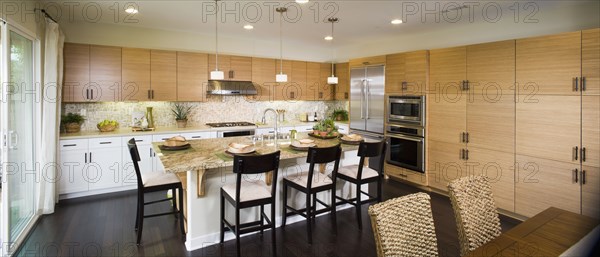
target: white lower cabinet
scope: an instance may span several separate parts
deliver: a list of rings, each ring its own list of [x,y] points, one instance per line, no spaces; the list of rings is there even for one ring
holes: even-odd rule
[[[138,162],[139,167],[141,172],[153,172],[153,165],[155,157],[154,151],[152,149],[152,138],[151,134],[146,136],[138,136],[132,137],[130,136],[121,138],[123,148],[122,163],[122,186],[135,186],[137,182],[134,166],[129,150],[128,145],[128,141],[134,138],[138,149],[138,153],[140,157],[140,162]]]
[[[115,138],[94,139],[86,139],[64,140],[60,140],[61,158],[61,169],[60,176],[58,180],[58,188],[59,194],[79,193],[91,190],[103,189],[122,186],[119,178],[121,159],[121,141]]]

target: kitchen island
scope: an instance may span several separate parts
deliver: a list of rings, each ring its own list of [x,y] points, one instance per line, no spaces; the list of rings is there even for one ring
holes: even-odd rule
[[[218,243],[219,237],[219,208],[220,188],[227,183],[235,183],[235,176],[232,170],[234,158],[224,152],[231,142],[252,144],[252,137],[243,137],[236,137],[190,140],[190,149],[175,151],[162,151],[159,147],[161,143],[153,143],[153,147],[164,167],[166,172],[177,174],[183,182],[185,191],[185,210],[187,234],[186,247],[189,251]],[[281,154],[277,181],[271,183],[277,183],[276,223],[279,227],[282,208],[282,179],[308,169],[306,162],[307,152],[294,150],[289,147],[290,139],[280,140],[276,143],[272,141],[260,141],[255,143],[257,154],[264,154],[280,150]],[[340,166],[358,164],[359,160],[357,153],[358,146],[342,144],[342,154]],[[304,195],[290,190],[288,202],[299,208],[303,207],[304,202]],[[352,197],[354,191],[351,185],[338,181],[337,194],[346,197]],[[242,211],[242,222],[256,220],[259,216],[258,208],[250,208]],[[318,146],[324,147],[334,145],[339,143],[338,139],[323,140],[312,138]],[[315,173],[315,179],[321,179],[333,170],[330,164],[321,168],[321,173]],[[330,198],[328,191],[317,195],[320,199],[327,203]],[[226,218],[233,219],[233,208],[226,206]],[[298,216],[288,217],[288,223],[305,220]],[[226,240],[234,238],[231,233],[226,233]],[[300,133],[299,138],[308,138],[308,134]],[[266,213],[271,206],[266,206]],[[257,176],[249,179],[259,179]]]

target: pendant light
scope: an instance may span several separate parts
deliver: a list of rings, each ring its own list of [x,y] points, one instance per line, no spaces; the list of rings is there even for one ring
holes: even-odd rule
[[[278,7],[277,9],[276,7],[276,11],[280,13],[280,73],[276,75],[276,82],[287,82],[287,75],[283,73],[283,67],[282,48],[282,27],[283,13],[287,11],[287,8],[283,7]]]
[[[219,0],[215,0],[215,11],[216,9],[215,18],[215,49],[216,47],[215,56],[215,70],[210,72],[210,79],[213,80],[223,80],[224,78],[224,73],[223,71],[219,71],[218,66],[218,16],[219,12],[218,3]]]
[[[327,83],[330,84],[335,85],[333,84],[338,84],[338,77],[335,77],[334,72],[334,50],[333,46],[334,34],[333,36],[334,30],[334,23],[338,21],[338,18],[332,17],[327,20],[330,22],[331,22],[331,38],[332,52],[331,71],[331,77],[328,77],[327,79]]]

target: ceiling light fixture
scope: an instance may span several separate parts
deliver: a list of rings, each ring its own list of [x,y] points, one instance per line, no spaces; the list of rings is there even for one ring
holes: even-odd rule
[[[327,36],[323,38],[328,41],[332,41],[333,39],[333,37],[331,36]]]
[[[395,19],[391,21],[391,24],[398,25],[398,24],[402,24],[404,22],[400,19]]]
[[[296,3],[300,4],[304,4],[309,2],[309,0],[295,0]]]
[[[253,25],[247,24],[249,25],[244,25],[243,28],[247,30],[251,30],[255,27]]]
[[[224,72],[218,70],[218,16],[219,12],[218,3],[219,0],[215,0],[215,12],[216,10],[215,17],[215,49],[216,47],[215,56],[215,70],[210,72],[210,79],[213,80],[223,80],[224,78]]]
[[[283,13],[287,11],[287,8],[283,7],[279,7],[275,10],[280,13],[280,73],[276,75],[276,82],[287,82],[287,75],[283,73],[283,67],[282,48],[282,27]]]
[[[131,6],[129,7],[126,9],[125,8],[125,12],[130,14],[134,14],[138,13],[138,11],[135,7]]]
[[[329,40],[331,41],[332,48],[332,52],[331,71],[331,77],[328,77],[327,79],[327,83],[333,85],[338,84],[338,76],[337,78],[334,74],[334,48],[333,43],[334,27],[334,23],[338,22],[338,18],[332,17],[327,20],[330,22],[331,22],[331,35]],[[327,41],[327,36],[326,39]]]

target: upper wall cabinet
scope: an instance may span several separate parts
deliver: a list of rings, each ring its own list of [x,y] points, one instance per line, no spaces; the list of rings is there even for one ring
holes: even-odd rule
[[[203,72],[198,72],[208,69],[208,55],[203,53],[177,52],[177,101],[205,101],[206,95],[206,87],[208,79],[208,74]]]
[[[367,57],[352,59],[349,62],[350,68],[359,67],[365,66],[386,64],[386,56],[384,55],[380,55],[382,56],[377,56]]]
[[[177,54],[173,51],[151,50],[151,88],[149,92],[150,99],[156,101],[177,101]]]
[[[90,48],[90,98],[94,101],[100,101],[104,102],[109,101],[120,101],[121,76],[121,47],[101,46],[92,45]]]
[[[585,95],[600,95],[600,27],[595,29],[587,30],[582,31],[582,40],[581,44],[582,48],[582,93]]]
[[[257,88],[257,95],[252,95],[246,96],[247,99],[255,101],[267,101],[272,100],[272,96],[274,92],[274,86],[278,84],[275,82],[276,72],[276,59],[260,58],[252,58],[252,80]]]
[[[339,63],[335,65],[335,71],[336,75],[338,78],[338,84],[334,86],[335,96],[335,100],[348,100],[349,98],[349,63]]]
[[[579,31],[566,33],[516,40],[516,81],[518,89],[517,94],[522,95],[579,95],[581,87],[580,75],[581,73],[581,48],[582,50],[581,37],[582,33]]]
[[[250,57],[237,56],[225,55],[218,55],[218,59],[215,61],[215,54],[208,55],[208,73],[215,70],[216,65],[216,61],[218,61],[218,69],[224,72],[225,80],[240,81],[252,81],[252,58]]]
[[[426,85],[428,81],[429,63],[429,51],[423,51],[419,51],[404,53],[394,54],[386,56],[386,85],[385,90],[387,94],[418,95],[425,95]]]
[[[145,101],[149,100],[148,93],[150,89],[150,50],[148,49],[122,48],[122,88],[121,101]]]
[[[89,100],[89,91],[88,87],[90,80],[90,45],[81,44],[65,43],[64,46],[64,83],[62,95],[63,95],[63,102],[83,102]]]
[[[91,102],[114,101],[119,101],[121,92],[121,48],[116,47],[88,45],[66,43],[64,49],[65,68],[63,102]]]
[[[332,68],[333,68],[331,63],[320,63],[320,71],[319,84],[320,86],[315,100],[333,100],[334,98],[334,93],[333,88],[334,90],[335,85],[329,84],[327,83],[327,79],[332,73]],[[339,78],[338,81],[339,83]]]

